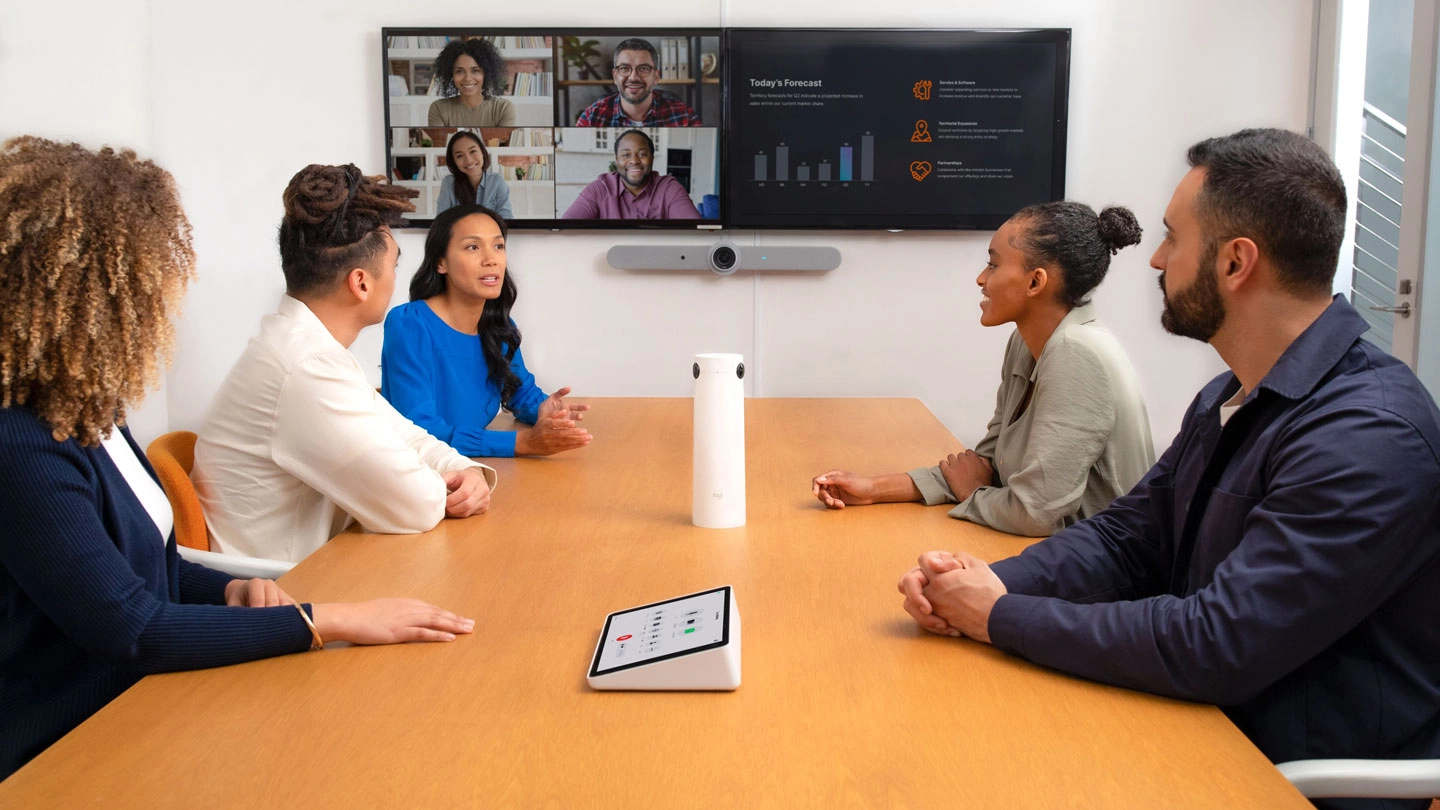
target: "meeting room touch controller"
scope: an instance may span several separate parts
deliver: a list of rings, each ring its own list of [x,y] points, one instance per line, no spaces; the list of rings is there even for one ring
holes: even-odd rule
[[[608,614],[586,681],[596,690],[735,690],[741,683],[740,617],[731,585]]]

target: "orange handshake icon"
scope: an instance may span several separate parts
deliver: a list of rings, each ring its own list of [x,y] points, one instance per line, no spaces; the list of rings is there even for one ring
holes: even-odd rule
[[[914,161],[909,166],[911,177],[918,182],[922,181],[932,172],[932,164],[927,161]]]

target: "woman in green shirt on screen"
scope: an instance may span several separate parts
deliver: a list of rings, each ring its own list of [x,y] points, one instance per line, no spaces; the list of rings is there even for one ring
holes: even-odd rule
[[[428,112],[428,125],[434,127],[516,127],[516,111],[513,103],[503,96],[507,74],[504,61],[494,44],[479,38],[451,40],[441,51],[434,64],[434,76],[439,85],[441,98],[432,103]]]
[[[1099,215],[1082,203],[1063,201],[1029,206],[1010,218],[992,237],[985,266],[976,280],[981,290],[981,324],[987,326],[1016,325],[1007,347],[995,410],[984,437],[973,450],[950,454],[936,465],[902,473],[862,476],[837,468],[812,480],[812,493],[830,508],[889,502],[953,503],[951,516],[1019,535],[1046,536],[1105,508],[1117,496],[1129,490],[1155,462],[1148,417],[1134,371],[1115,337],[1099,322],[1089,296],[1106,275],[1112,254],[1141,240],[1141,230],[1133,214],[1124,207],[1105,208]]]

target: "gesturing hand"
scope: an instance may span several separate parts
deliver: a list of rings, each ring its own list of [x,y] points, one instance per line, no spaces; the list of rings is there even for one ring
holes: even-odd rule
[[[295,600],[291,597],[272,580],[257,578],[252,579],[234,579],[225,586],[225,605],[230,606],[253,607],[267,607],[295,604]]]
[[[420,600],[400,598],[384,598],[360,603],[333,603],[312,605],[312,614],[317,630],[325,641],[341,640],[359,644],[387,644],[412,641],[453,641],[456,634],[467,634],[473,630],[474,621]]]
[[[876,489],[874,478],[859,476],[846,470],[834,469],[812,479],[812,493],[830,509],[841,509],[848,505],[869,505],[875,502]]]
[[[962,453],[951,454],[939,462],[939,467],[948,487],[958,500],[963,501],[977,489],[992,484],[994,472],[990,461],[971,450],[967,450]]]
[[[568,412],[568,418],[574,421],[582,421],[584,412],[590,410],[590,404],[566,403],[563,398],[571,393],[571,388],[565,387],[556,391],[542,402],[538,410],[539,417],[542,419],[548,416],[564,416],[564,412]]]
[[[593,439],[588,431],[576,426],[590,406],[586,404],[567,403],[562,398],[572,390],[568,387],[560,389],[543,401],[539,408],[537,421],[531,428],[516,432],[516,455],[549,455],[586,446]]]
[[[446,515],[450,517],[466,517],[483,513],[488,510],[491,498],[490,488],[481,469],[476,466],[459,471],[444,474],[444,479],[448,492],[446,503]]]

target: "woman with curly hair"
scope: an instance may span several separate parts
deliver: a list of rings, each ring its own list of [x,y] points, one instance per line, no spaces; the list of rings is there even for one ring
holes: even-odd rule
[[[390,310],[385,320],[382,354],[382,393],[402,414],[467,456],[549,455],[589,444],[590,433],[576,424],[590,406],[564,402],[570,388],[561,388],[548,397],[536,384],[520,353],[521,333],[509,314],[518,294],[506,256],[507,227],[503,218],[488,208],[462,204],[438,215],[427,236],[423,259],[410,284],[410,302]],[[491,431],[487,427],[503,406],[530,428],[517,431]]]
[[[830,470],[812,480],[812,493],[829,508],[888,502],[957,503],[949,515],[1014,534],[1033,536],[1050,535],[1109,506],[1110,502],[1133,487],[1155,462],[1149,423],[1136,375],[1117,339],[1100,323],[1089,297],[1108,272],[1111,257],[1124,247],[1140,243],[1141,229],[1130,210],[1116,206],[1097,212],[1081,202],[1061,201],[1031,205],[1012,216],[991,238],[987,262],[978,277],[982,326],[1015,325],[1004,358],[995,410],[983,439],[974,450],[950,454],[935,466],[879,476],[859,476],[845,470]]]
[[[473,621],[416,600],[382,599],[364,603],[299,604],[272,581],[235,579],[178,558],[169,502],[125,423],[127,410],[157,383],[160,364],[169,357],[173,333],[170,320],[195,269],[190,229],[170,174],[129,151],[90,150],[25,136],[0,148],[0,318],[0,550],[0,614],[5,617],[0,673],[0,780],[7,776],[148,673],[225,665],[320,647],[327,640],[380,644],[416,640],[447,641],[472,630]]]
[[[513,103],[502,96],[507,74],[505,63],[495,45],[481,38],[462,38],[450,41],[441,51],[434,64],[434,75],[439,83],[441,98],[431,104],[428,115],[428,126],[459,127],[516,127],[516,112]]]

